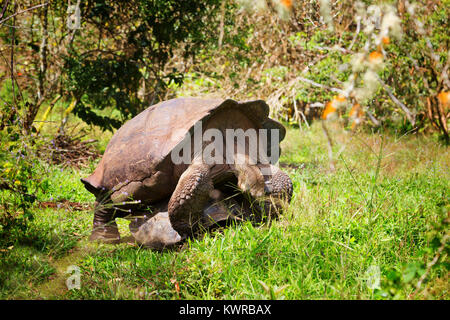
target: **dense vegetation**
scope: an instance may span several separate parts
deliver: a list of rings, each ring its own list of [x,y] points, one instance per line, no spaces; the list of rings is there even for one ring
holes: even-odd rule
[[[164,299],[186,298],[385,299],[448,299],[448,245],[450,202],[449,150],[450,86],[449,77],[450,2],[446,0],[415,1],[374,1],[208,0],[204,1],[150,0],[117,1],[101,0],[65,1],[3,0],[0,11],[0,298],[109,298]],[[282,121],[289,128],[280,162],[294,182],[294,199],[281,219],[263,227],[245,223],[222,229],[163,252],[136,247],[129,237],[117,246],[88,243],[94,198],[78,180],[92,172],[114,131],[149,105],[178,96],[228,97],[240,100],[265,99],[271,107],[271,116]],[[67,291],[65,271],[70,264],[81,268],[81,289]],[[121,233],[130,235],[125,220],[120,220]]]

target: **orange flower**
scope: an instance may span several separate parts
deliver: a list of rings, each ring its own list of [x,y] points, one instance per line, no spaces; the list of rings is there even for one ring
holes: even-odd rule
[[[382,39],[382,43],[385,45],[389,45],[390,43],[390,38],[388,37],[383,37]]]
[[[336,109],[333,104],[333,101],[331,101],[327,103],[322,115],[322,119],[326,120],[330,115],[335,113]]]
[[[337,95],[339,96],[334,96],[332,100],[331,101],[327,103],[322,115],[322,119],[327,119],[330,115],[334,114],[340,104],[344,103],[346,100],[345,96],[341,94]]]
[[[353,105],[349,113],[349,117],[352,118],[352,117],[356,117],[359,109],[360,109],[360,105],[357,103]]]
[[[380,52],[376,51],[374,51],[369,54],[369,62],[377,64],[378,63],[382,62],[383,56]]]
[[[437,97],[440,102],[443,106],[449,105],[450,103],[450,93],[442,91],[442,93],[441,91]]]
[[[357,125],[362,122],[364,114],[364,112],[358,103],[355,103],[349,113],[349,118],[350,118],[352,123],[351,128],[352,130],[355,129],[356,125]]]
[[[18,77],[19,76],[20,76],[24,75],[20,72],[17,72]]]
[[[364,111],[360,108],[358,111],[358,118],[361,119],[364,115]]]
[[[344,96],[341,94],[340,94],[336,97],[335,95],[334,100],[335,101],[339,103],[345,102],[346,100],[345,96]]]
[[[280,3],[285,7],[288,9],[291,9],[292,7],[292,0],[280,0]]]

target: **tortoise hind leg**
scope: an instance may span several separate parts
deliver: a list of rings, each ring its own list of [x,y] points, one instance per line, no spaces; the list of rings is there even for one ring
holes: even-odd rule
[[[186,235],[191,235],[200,226],[203,215],[203,211],[210,197],[210,193],[213,189],[213,183],[211,177],[210,166],[203,163],[190,165],[186,171],[181,176],[168,204],[168,210],[169,218],[173,228],[183,237]]]
[[[117,225],[115,221],[116,216],[114,210],[109,208],[105,208],[96,200],[94,207],[94,212],[93,229],[91,234],[89,238],[90,241],[98,241],[106,243],[120,243],[120,236]]]

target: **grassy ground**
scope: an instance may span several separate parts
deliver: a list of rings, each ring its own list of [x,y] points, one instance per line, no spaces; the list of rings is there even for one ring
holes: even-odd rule
[[[289,129],[283,147],[281,163],[290,164],[287,169],[294,183],[294,198],[286,213],[271,225],[257,226],[245,223],[207,234],[202,238],[189,241],[174,249],[161,252],[140,248],[128,241],[127,221],[118,219],[124,242],[116,246],[87,243],[93,213],[86,206],[95,200],[79,182],[79,178],[88,174],[93,167],[79,170],[48,167],[46,192],[37,195],[40,202],[59,202],[59,209],[36,205],[35,217],[26,236],[17,240],[13,247],[0,250],[0,299],[183,299],[187,298],[198,299],[377,299],[410,298],[449,299],[448,270],[444,263],[436,263],[432,269],[426,267],[436,254],[429,236],[449,213],[450,179],[450,151],[429,137],[385,135],[362,133],[354,135],[335,128],[331,130],[335,141],[334,152],[336,171],[330,172],[325,138],[318,123],[310,130]],[[81,289],[67,290],[65,282],[69,275],[65,273],[69,265],[79,266],[81,273]],[[380,271],[379,290],[375,279],[367,270]],[[426,278],[418,291],[416,286],[423,274]],[[63,200],[83,204],[75,205]]]

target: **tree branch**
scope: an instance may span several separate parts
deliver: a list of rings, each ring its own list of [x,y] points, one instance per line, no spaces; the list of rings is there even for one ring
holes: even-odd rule
[[[377,76],[378,80],[388,94],[392,101],[400,107],[404,112],[410,123],[414,126],[415,124],[415,117],[413,113],[399,100],[396,98],[390,89],[382,80],[379,76]]]
[[[21,11],[19,11],[15,13],[8,17],[1,20],[0,21],[0,25],[7,21],[8,20],[18,15],[19,14],[23,13],[39,8],[47,5],[48,3],[49,2],[42,4],[31,7]]]

